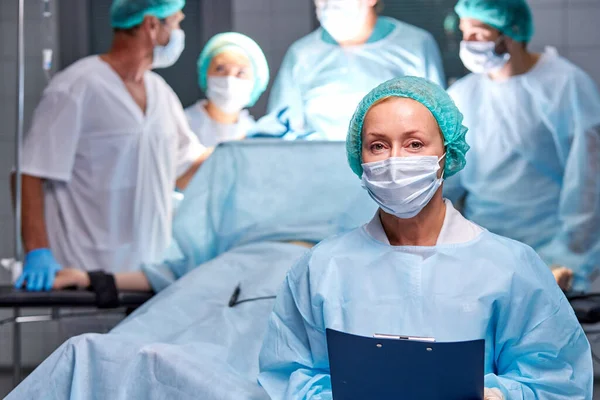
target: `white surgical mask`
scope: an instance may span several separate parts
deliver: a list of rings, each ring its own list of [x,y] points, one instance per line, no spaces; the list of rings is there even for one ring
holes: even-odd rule
[[[364,25],[368,16],[369,8],[368,4],[362,0],[329,0],[317,7],[317,17],[322,27],[338,42],[344,42],[353,39]]]
[[[231,114],[238,112],[247,107],[250,102],[252,93],[254,86],[254,81],[239,78],[231,76],[225,77],[208,77],[207,82],[207,90],[206,94],[208,99],[221,110],[226,113]]]
[[[444,158],[445,154],[439,159],[435,156],[394,157],[381,161],[362,164],[363,169],[362,184],[374,201],[386,212],[402,219],[414,218],[430,201],[443,182],[443,177],[438,179],[437,174],[440,168],[439,162]]]
[[[462,41],[460,47],[460,58],[467,69],[474,73],[489,73],[497,71],[506,65],[510,58],[510,54],[506,53],[500,55],[495,52],[496,46],[496,42],[478,42]]]
[[[183,30],[179,29],[173,29],[170,35],[169,42],[164,46],[154,46],[152,69],[168,68],[169,67],[176,63],[185,47],[185,34]]]

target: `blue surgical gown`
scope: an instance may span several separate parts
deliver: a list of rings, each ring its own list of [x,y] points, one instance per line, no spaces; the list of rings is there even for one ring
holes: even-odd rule
[[[464,200],[464,216],[495,233],[521,241],[533,247],[548,265],[563,265],[575,271],[574,290],[585,290],[591,274],[600,264],[600,95],[594,82],[582,71],[549,48],[530,72],[500,82],[492,81],[485,75],[472,74],[455,83],[448,91],[465,117],[465,124],[469,129],[467,140],[472,149],[467,153],[467,167],[445,183],[445,195],[453,201]]]
[[[274,400],[314,399],[327,400],[332,398],[325,330],[329,328],[364,336],[380,333],[433,337],[440,342],[485,339],[485,387],[501,389],[506,400],[563,399],[592,399],[593,371],[589,343],[570,306],[547,267],[530,247],[484,230],[470,241],[456,244],[443,244],[432,247],[395,247],[375,240],[364,227],[323,242],[304,256],[289,273],[280,291],[270,319],[260,356],[260,383]]]
[[[438,45],[432,35],[421,29],[388,17],[379,17],[371,40],[361,46],[341,47],[321,28],[294,43],[287,52],[273,87],[269,101],[269,111],[289,106],[295,121],[300,121],[306,129],[315,130],[331,140],[345,140],[348,126],[352,115],[361,99],[371,90],[382,82],[399,76],[412,75],[427,78],[443,86],[446,84]]]

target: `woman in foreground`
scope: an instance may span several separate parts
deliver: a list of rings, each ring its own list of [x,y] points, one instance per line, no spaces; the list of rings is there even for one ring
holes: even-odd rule
[[[259,382],[273,399],[332,399],[325,328],[366,336],[383,333],[436,338],[440,342],[485,339],[485,399],[592,399],[593,371],[589,344],[569,304],[546,266],[532,249],[518,242],[495,235],[466,220],[442,196],[443,181],[463,168],[468,147],[464,139],[467,130],[462,124],[462,115],[448,96],[440,87],[421,78],[405,77],[386,82],[375,89],[362,100],[351,122],[347,140],[349,164],[380,209],[367,225],[323,242],[306,255],[288,274],[275,305],[261,352]]]

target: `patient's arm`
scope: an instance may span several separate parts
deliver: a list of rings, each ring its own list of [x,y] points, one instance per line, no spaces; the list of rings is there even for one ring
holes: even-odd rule
[[[303,247],[310,249],[314,247],[315,245],[315,243],[313,243],[305,241],[289,241],[288,243]]]
[[[571,290],[574,277],[574,274],[572,270],[565,267],[553,266],[552,268],[552,272],[558,285],[563,291],[567,291]]]
[[[152,289],[148,280],[145,275],[142,271],[134,271],[132,272],[127,272],[119,273],[115,274],[115,281],[116,285],[119,290],[144,291],[151,291]]]
[[[76,269],[63,269],[57,273],[53,286],[54,291],[74,286],[83,289],[90,287],[90,282],[88,272]],[[132,272],[124,272],[114,274],[115,282],[117,289],[121,290],[136,291],[151,291],[152,289],[148,280],[142,271],[134,271]]]

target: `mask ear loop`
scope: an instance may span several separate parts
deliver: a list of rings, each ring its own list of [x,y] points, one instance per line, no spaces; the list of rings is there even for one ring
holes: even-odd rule
[[[443,160],[446,158],[447,152],[445,152],[438,160],[438,164]],[[443,180],[444,179],[445,171],[445,166],[442,171],[441,177],[439,179]]]

